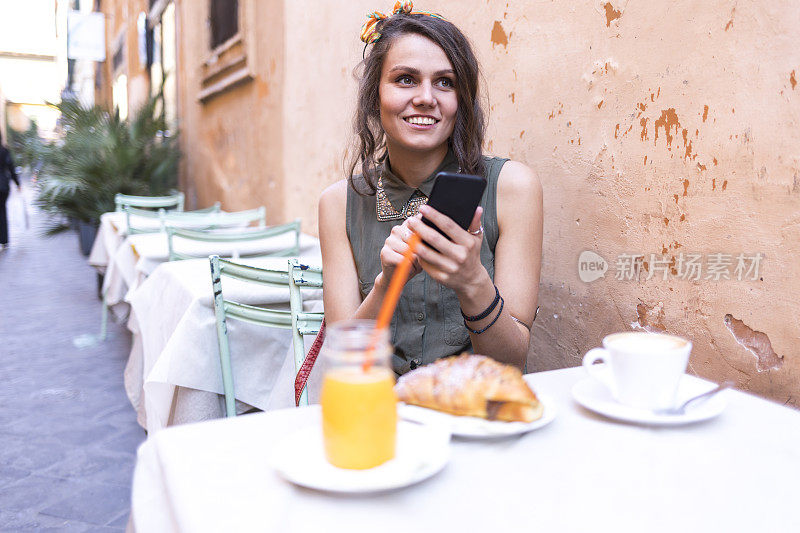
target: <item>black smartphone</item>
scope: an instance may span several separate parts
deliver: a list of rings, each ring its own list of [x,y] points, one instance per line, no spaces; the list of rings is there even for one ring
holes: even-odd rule
[[[449,217],[465,230],[469,227],[481,199],[486,186],[486,181],[482,176],[445,172],[440,172],[437,176],[427,204],[441,213]],[[429,220],[423,217],[422,221],[449,239],[445,233]],[[429,244],[424,243],[432,248]]]

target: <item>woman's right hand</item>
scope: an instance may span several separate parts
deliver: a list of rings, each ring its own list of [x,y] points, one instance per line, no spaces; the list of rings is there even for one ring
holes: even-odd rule
[[[407,241],[411,237],[412,233],[408,226],[408,219],[401,224],[393,227],[389,236],[386,240],[380,254],[380,258],[382,270],[375,279],[375,286],[384,292],[387,289],[396,268],[403,261],[403,255],[408,249]],[[422,269],[415,254],[410,274],[406,282],[422,271]]]

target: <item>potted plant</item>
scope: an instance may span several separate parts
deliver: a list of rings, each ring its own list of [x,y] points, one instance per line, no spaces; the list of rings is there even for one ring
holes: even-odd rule
[[[50,235],[69,229],[68,219],[77,220],[83,254],[88,255],[102,214],[115,209],[114,198],[117,193],[137,195],[167,195],[176,187],[179,153],[176,136],[170,135],[163,114],[156,113],[160,95],[148,100],[132,118],[123,120],[116,111],[111,113],[97,106],[86,107],[74,100],[66,100],[56,106],[61,112],[61,139],[42,148],[43,169],[38,184],[37,205],[51,216],[45,234]]]

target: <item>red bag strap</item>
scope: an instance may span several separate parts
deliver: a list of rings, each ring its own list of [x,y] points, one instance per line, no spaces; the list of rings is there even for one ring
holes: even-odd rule
[[[296,406],[299,406],[300,399],[303,391],[305,388],[313,367],[317,359],[325,337],[325,321],[323,318],[319,331],[316,336],[309,351],[304,360],[296,376],[295,383],[295,398]]]

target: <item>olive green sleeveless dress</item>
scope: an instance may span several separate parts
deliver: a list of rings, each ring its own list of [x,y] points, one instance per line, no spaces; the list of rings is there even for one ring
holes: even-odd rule
[[[395,351],[392,363],[395,372],[399,375],[440,358],[471,350],[470,338],[461,316],[459,302],[454,291],[435,282],[424,271],[411,279],[404,288],[390,326],[391,340]],[[373,288],[375,278],[381,271],[380,252],[393,227],[417,213],[418,207],[426,202],[434,183],[436,174],[443,171],[458,172],[458,163],[451,150],[437,169],[416,189],[410,187],[390,171],[388,163],[384,163],[376,195],[362,196],[349,187],[347,192],[346,229],[357,268],[362,301]],[[494,253],[499,233],[497,220],[496,197],[498,176],[506,159],[484,157],[487,185],[481,203],[483,210],[482,221],[484,230],[480,261],[494,280]],[[354,182],[360,191],[367,190],[362,176],[354,176]]]

